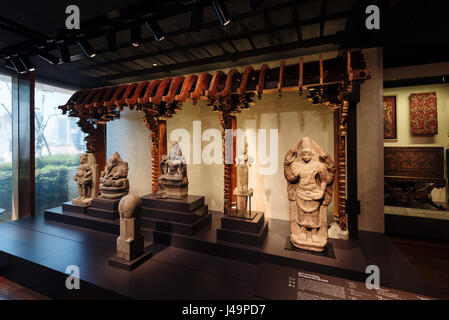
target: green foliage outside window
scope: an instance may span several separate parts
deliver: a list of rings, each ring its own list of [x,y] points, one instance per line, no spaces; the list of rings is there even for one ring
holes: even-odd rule
[[[79,155],[54,155],[38,158],[35,160],[36,168],[35,174],[36,182],[36,213],[40,212],[46,209],[58,206],[64,202],[69,201],[69,190],[68,186],[71,181],[71,168],[76,168],[79,164]],[[11,163],[0,164],[0,208],[11,209],[11,197],[13,184],[12,177],[12,167]]]

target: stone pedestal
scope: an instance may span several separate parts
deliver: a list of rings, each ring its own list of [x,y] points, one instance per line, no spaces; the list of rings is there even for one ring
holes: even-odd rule
[[[183,181],[173,181],[162,179],[161,179],[159,183],[163,186],[163,190],[159,195],[158,193],[157,198],[161,198],[163,199],[167,198],[174,199],[182,199],[187,197],[188,193],[188,182],[186,179]]]
[[[221,217],[221,227],[217,229],[217,240],[237,243],[252,246],[261,246],[265,238],[268,231],[268,224],[264,219],[264,212],[252,212],[251,216],[248,215],[244,216],[235,212],[235,209],[231,209],[229,213]]]
[[[141,211],[142,221],[142,227],[154,230],[155,234],[160,232],[165,234],[169,234],[173,233],[191,236],[195,234],[202,227],[211,222],[211,215],[208,211],[208,207],[204,202],[204,197],[190,195],[182,199],[159,199],[153,194],[142,196],[142,207]],[[162,238],[155,237],[155,242]]]
[[[130,219],[120,219],[120,235],[117,239],[117,257],[128,261],[133,260],[142,254],[144,249],[144,241],[143,237],[140,232],[139,222],[135,217]]]
[[[89,205],[85,205],[75,204],[70,201],[62,204],[62,208],[63,212],[69,212],[73,213],[86,214]]]
[[[118,206],[121,199],[113,199],[97,198],[92,199],[92,206],[87,209],[87,215],[98,218],[103,219],[111,220],[115,220],[119,218]]]

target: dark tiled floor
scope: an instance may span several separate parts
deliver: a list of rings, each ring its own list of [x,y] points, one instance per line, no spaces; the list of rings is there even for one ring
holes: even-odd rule
[[[3,277],[0,277],[0,300],[49,300],[49,298],[37,292],[31,290],[22,286]]]
[[[401,237],[390,237],[394,243],[416,269],[425,281],[432,285],[440,291],[442,298],[449,299],[449,242],[442,242],[409,238]]]

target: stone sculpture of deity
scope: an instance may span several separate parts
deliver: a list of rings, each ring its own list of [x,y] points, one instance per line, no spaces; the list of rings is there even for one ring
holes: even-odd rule
[[[236,162],[237,174],[237,186],[232,193],[237,197],[236,201],[237,205],[236,212],[237,210],[237,215],[251,215],[251,207],[248,213],[248,201],[253,195],[253,189],[248,187],[248,168],[251,164],[248,164],[248,143],[245,137],[243,154],[243,158],[238,158]]]
[[[319,252],[324,250],[328,239],[327,210],[332,198],[335,169],[333,161],[327,153],[310,138],[304,137],[287,152],[284,161],[284,174],[287,181],[287,185],[290,213],[290,228],[291,233],[290,238],[293,245],[299,248]]]
[[[128,169],[128,163],[123,160],[116,151],[108,161],[105,170],[101,174],[100,183],[101,197],[109,199],[117,199],[122,197],[128,194],[129,190]]]
[[[80,163],[77,172],[73,178],[78,184],[78,192],[79,196],[71,201],[73,204],[82,205],[91,205],[92,199],[97,196],[98,192],[97,172],[98,168],[96,162],[95,156],[91,153],[87,153],[80,156]]]
[[[163,155],[160,163],[161,175],[158,179],[159,188],[155,198],[159,198],[166,199],[164,198],[181,199],[187,197],[188,189],[187,164],[180,147],[176,141],[171,147],[167,158],[167,155]]]

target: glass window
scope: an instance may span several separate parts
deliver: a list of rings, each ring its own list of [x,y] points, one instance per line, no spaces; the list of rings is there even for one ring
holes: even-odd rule
[[[12,162],[12,105],[11,78],[10,76],[0,75],[0,222],[8,221],[12,219],[13,187]]]
[[[79,163],[79,155],[83,153],[85,149],[84,135],[76,123],[78,119],[63,115],[58,106],[65,104],[70,97],[75,92],[52,86],[36,83],[35,88],[35,152],[36,158],[35,162],[36,190],[36,214],[47,209],[59,206],[63,203],[77,197],[78,192],[76,183],[73,182],[72,178],[75,174]]]

